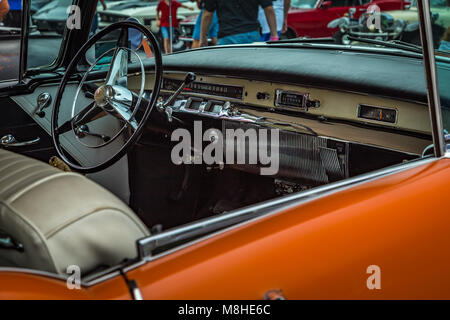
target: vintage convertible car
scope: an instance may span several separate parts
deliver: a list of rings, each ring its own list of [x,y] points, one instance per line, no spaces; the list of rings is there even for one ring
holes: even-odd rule
[[[66,32],[58,59],[49,67],[27,69],[27,32],[22,32],[21,71],[16,79],[1,82],[0,155],[0,299],[287,299],[316,298],[341,299],[450,298],[450,229],[450,219],[445,201],[449,187],[450,171],[447,131],[450,127],[450,56],[443,53],[435,56],[432,46],[428,2],[419,1],[423,50],[392,42],[348,46],[307,42],[303,39],[259,44],[203,48],[162,56],[155,36],[143,25],[127,20],[110,25],[89,39],[90,24]],[[95,3],[79,1],[85,16],[92,19]],[[152,55],[139,48],[142,41],[148,41]],[[25,22],[30,1],[24,0]]]
[[[331,31],[327,27],[328,23],[337,18],[343,17],[351,8],[355,8],[355,18],[359,18],[362,13],[366,12],[369,7],[376,5],[381,11],[394,10],[402,10],[409,5],[409,1],[399,0],[333,0],[329,1],[321,0],[291,0],[291,7],[288,17],[288,23],[289,29],[287,37],[290,38],[295,37],[306,36],[311,38],[324,37],[331,37],[336,30]]]

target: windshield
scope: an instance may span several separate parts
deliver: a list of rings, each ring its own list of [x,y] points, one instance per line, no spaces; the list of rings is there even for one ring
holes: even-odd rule
[[[291,2],[291,6],[295,8],[313,8],[316,6],[317,0],[292,0]]]

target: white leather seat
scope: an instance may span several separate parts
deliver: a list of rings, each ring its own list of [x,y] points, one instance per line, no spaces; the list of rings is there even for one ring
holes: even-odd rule
[[[137,257],[136,240],[148,236],[149,232],[145,226],[125,204],[108,191],[79,174],[63,172],[44,163],[0,149],[0,233],[3,243],[0,247],[0,267],[18,267],[41,270],[65,275],[69,265],[80,266],[82,274],[87,274],[100,267],[114,266],[126,259]],[[6,249],[5,240],[10,238],[23,245],[24,251]]]

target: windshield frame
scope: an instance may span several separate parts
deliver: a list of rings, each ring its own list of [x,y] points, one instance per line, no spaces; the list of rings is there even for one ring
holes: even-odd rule
[[[419,24],[423,54],[423,61],[425,69],[425,73],[427,86],[427,93],[430,115],[432,133],[434,148],[434,153],[436,158],[440,158],[446,156],[450,156],[447,152],[447,148],[444,136],[444,130],[441,105],[441,100],[439,92],[439,85],[438,81],[435,55],[435,51],[433,43],[433,36],[430,5],[431,0],[417,0],[417,5],[419,17]]]

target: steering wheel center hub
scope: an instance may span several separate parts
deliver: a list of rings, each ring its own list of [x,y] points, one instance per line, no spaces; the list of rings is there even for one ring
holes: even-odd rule
[[[111,86],[106,85],[102,85],[104,86],[100,86],[95,92],[94,95],[94,99],[97,105],[102,108],[106,107],[109,103],[110,97],[114,96],[114,91]]]

